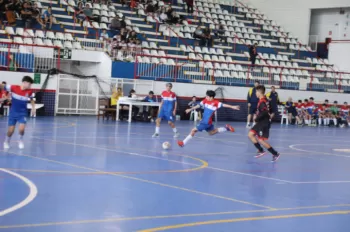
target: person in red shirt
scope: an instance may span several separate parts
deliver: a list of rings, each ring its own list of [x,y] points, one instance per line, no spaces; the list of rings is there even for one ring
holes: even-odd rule
[[[341,106],[340,113],[340,117],[339,124],[341,128],[342,126],[342,128],[346,126],[349,126],[349,107],[347,101],[346,103],[345,101],[343,106]]]
[[[3,116],[4,112],[4,106],[9,104],[10,100],[10,96],[9,92],[4,89],[2,90],[0,90],[0,116]],[[7,84],[6,82],[2,82],[2,83],[5,87]]]

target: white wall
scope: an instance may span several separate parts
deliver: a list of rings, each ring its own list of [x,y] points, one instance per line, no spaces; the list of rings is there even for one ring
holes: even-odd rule
[[[350,8],[344,8],[345,14],[339,14],[339,8],[334,8],[332,9],[320,9],[312,10],[311,19],[310,31],[310,35],[317,35],[320,41],[325,41],[325,38],[329,37],[333,40],[345,40],[350,39]]]
[[[0,76],[1,76],[0,80],[1,82],[4,81],[8,83],[6,84],[17,85],[21,85],[22,81],[22,78],[25,76],[29,76],[33,78],[34,78],[34,73],[15,72],[1,71],[0,72]],[[57,88],[57,76],[51,76],[51,77],[46,88],[48,90],[56,90]],[[41,74],[41,83],[39,84],[33,84],[32,87],[34,89],[41,89],[42,85],[46,78],[47,74]]]
[[[206,90],[214,90],[219,87],[223,87],[223,93],[225,99],[246,100],[249,88],[247,87],[218,86],[216,85],[193,84],[183,83],[173,83],[173,90],[178,96],[187,97],[197,96],[198,97],[205,97]],[[301,91],[285,90],[281,89],[277,90],[281,101],[287,101],[288,97],[292,97],[294,101],[307,98],[314,97],[316,102],[322,102],[327,99],[331,102],[336,100],[339,102],[343,102],[345,101],[350,102],[350,94],[338,93],[319,92],[307,91]],[[166,82],[153,82],[153,84],[147,85],[139,85],[138,88],[135,88],[138,94],[147,94],[151,89],[156,93],[154,94],[160,95],[163,90],[164,92]],[[153,86],[153,89],[150,87]]]
[[[328,58],[330,62],[330,63],[335,64],[337,68],[342,71],[350,72],[350,41],[346,42],[345,41],[343,42],[332,42],[329,46],[329,51]]]
[[[304,43],[308,43],[310,23],[311,9],[335,8],[346,7],[350,7],[350,0],[242,0],[243,3],[248,3],[254,7],[258,9],[263,13],[270,19],[275,21],[284,28],[285,32],[291,32],[295,36],[296,36]]]

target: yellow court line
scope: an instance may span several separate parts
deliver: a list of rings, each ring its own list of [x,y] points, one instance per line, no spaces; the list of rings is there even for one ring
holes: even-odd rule
[[[307,217],[311,217],[329,215],[333,215],[350,214],[350,210],[345,210],[347,211],[336,211],[320,212],[314,213],[296,214],[269,216],[254,217],[242,218],[237,218],[221,220],[213,220],[198,222],[182,224],[173,225],[154,228],[144,230],[140,230],[137,232],[153,232],[169,230],[190,227],[208,225],[216,224],[229,223],[241,222],[248,221],[269,220],[276,219],[285,219],[290,218]]]
[[[173,185],[161,183],[161,182],[152,181],[145,179],[129,176],[119,174],[109,173],[102,170],[95,169],[77,165],[59,161],[49,159],[45,158],[37,157],[29,155],[15,153],[13,152],[9,152],[7,153],[25,157],[29,157],[31,158],[59,164],[67,166],[74,167],[79,169],[83,169],[91,171],[105,173],[103,174],[117,176],[128,179],[135,180],[141,182],[147,183],[170,188],[198,194],[215,198],[229,201],[239,203],[255,206],[260,208],[271,209],[276,209],[271,207],[263,205],[253,203],[236,199],[222,196],[214,194],[198,191]]]
[[[35,173],[56,173],[63,174],[90,175],[95,175],[116,174],[149,174],[168,173],[172,173],[191,172],[195,171],[208,167],[208,163],[205,161],[198,158],[193,157],[185,155],[177,155],[198,161],[203,165],[193,168],[187,169],[167,170],[140,171],[130,172],[107,171],[101,172],[74,172],[70,171],[50,170],[36,170],[24,169],[20,169],[6,168],[9,170],[22,172]]]
[[[204,213],[190,214],[163,215],[153,216],[128,217],[123,218],[119,217],[99,219],[84,220],[68,221],[52,222],[29,224],[7,225],[0,226],[0,229],[9,229],[18,228],[35,227],[58,226],[68,225],[83,224],[104,223],[122,221],[150,220],[159,219],[177,218],[188,217],[216,216],[221,215],[242,214],[246,213],[269,212],[273,212],[288,211],[306,209],[318,209],[322,208],[343,207],[350,207],[350,204],[340,204],[338,205],[331,205],[315,206],[311,206],[292,208],[287,208],[272,210],[268,209],[254,210],[230,211],[224,212]]]

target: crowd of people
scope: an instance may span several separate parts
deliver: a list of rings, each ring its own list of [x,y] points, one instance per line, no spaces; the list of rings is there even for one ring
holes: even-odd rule
[[[310,99],[299,100],[295,103],[291,97],[284,103],[280,102],[278,94],[274,86],[272,86],[270,92],[266,94],[266,98],[267,98],[269,102],[270,114],[270,120],[274,119],[275,115],[280,113],[278,109],[278,105],[282,105],[285,111],[288,115],[288,119],[289,123],[302,126],[306,125],[311,126],[327,126],[342,127],[349,126],[350,121],[349,112],[349,106],[347,102],[344,102],[342,106],[335,100],[332,105],[327,99],[321,104],[316,104],[313,97],[308,98]],[[259,86],[259,81],[256,81],[254,87],[249,90],[247,99],[248,105],[248,109],[247,128],[251,128],[251,120],[255,121],[254,118],[255,117],[258,104],[258,100],[255,93],[256,91],[256,87]]]
[[[50,7],[43,11],[39,8],[37,3],[26,0],[25,1],[17,0],[0,0],[0,21],[7,21],[10,26],[16,26],[16,19],[21,19],[23,23],[25,28],[31,28],[36,23],[40,24],[43,30],[47,28],[51,29],[53,23],[56,23],[56,19],[54,17],[52,13],[52,8]]]

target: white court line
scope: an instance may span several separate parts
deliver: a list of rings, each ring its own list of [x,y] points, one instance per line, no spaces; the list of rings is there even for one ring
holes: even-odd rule
[[[0,168],[0,171],[7,173],[18,178],[24,182],[29,188],[29,193],[27,197],[25,199],[13,206],[4,210],[0,211],[0,216],[3,216],[21,208],[27,205],[34,200],[38,193],[37,186],[36,188],[35,184],[25,177],[21,175],[14,172],[10,171],[6,169]]]
[[[53,142],[72,145],[85,147],[104,150],[109,151],[118,152],[122,153],[127,154],[143,157],[168,161],[172,162],[181,163],[193,166],[201,166],[197,164],[187,163],[185,162],[166,159],[161,158],[153,156],[143,155],[137,153],[133,153],[122,151],[117,151],[115,150],[102,147],[90,146],[91,145],[72,143],[58,140],[41,138],[32,136],[34,138]],[[249,176],[252,177],[274,181],[282,182],[292,184],[301,184],[305,182],[298,182],[279,179],[256,175],[247,173],[239,172],[223,169],[222,169],[209,166],[204,169],[210,169],[214,170],[227,172],[239,175]],[[323,182],[326,183],[350,183],[347,181],[326,181],[328,182]],[[322,183],[321,181],[318,181],[314,182],[309,182],[309,184],[318,183]]]
[[[308,150],[297,148],[296,147],[296,146],[311,145],[318,145],[323,146],[326,144],[292,144],[294,145],[290,145],[289,147],[294,150],[300,151],[308,153],[317,153],[323,155],[334,156],[341,157],[350,158],[350,156],[336,154],[324,152],[314,151]]]

